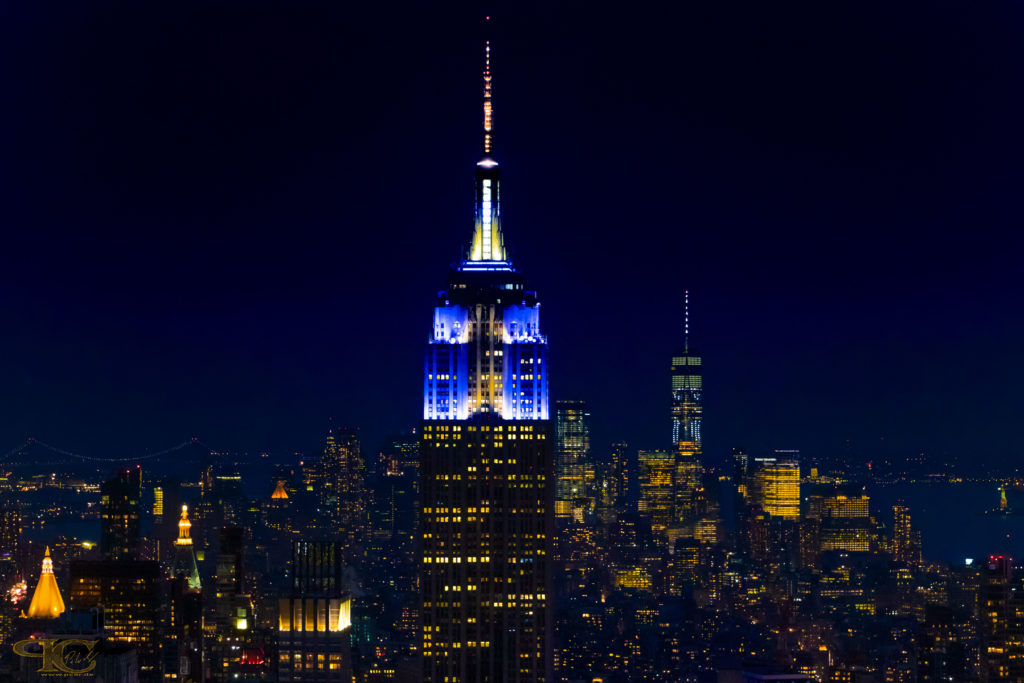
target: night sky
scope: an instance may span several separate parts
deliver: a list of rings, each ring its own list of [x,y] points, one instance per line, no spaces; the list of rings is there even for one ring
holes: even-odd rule
[[[1024,3],[947,1],[592,3],[543,1],[509,3],[494,10],[496,156],[503,166],[505,242],[543,301],[542,326],[550,338],[553,397],[589,400],[599,456],[612,438],[655,448],[668,442],[668,358],[682,340],[682,291],[692,291],[692,341],[705,361],[705,450],[713,461],[734,446],[800,448],[807,455],[857,455],[958,454],[998,463],[1019,458],[1024,379],[1021,256],[1024,95]],[[481,12],[479,3],[207,2],[1,3],[0,18],[0,223],[3,229],[0,350],[0,451],[33,436],[88,455],[127,456],[197,436],[219,449],[284,454],[318,444],[329,421],[362,427],[367,450],[421,417],[422,352],[431,324],[433,298],[471,237],[473,166],[479,154]]]

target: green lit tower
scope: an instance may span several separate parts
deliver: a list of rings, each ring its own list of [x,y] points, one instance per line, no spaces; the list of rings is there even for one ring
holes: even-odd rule
[[[425,360],[420,476],[421,488],[421,568],[423,680],[429,683],[519,683],[553,681],[549,578],[550,537],[553,524],[553,475],[547,377],[547,341],[540,331],[539,302],[507,255],[500,226],[499,163],[493,159],[490,42],[485,47],[483,153],[476,165],[476,216],[474,232],[466,258],[450,272],[448,287],[438,294]]]

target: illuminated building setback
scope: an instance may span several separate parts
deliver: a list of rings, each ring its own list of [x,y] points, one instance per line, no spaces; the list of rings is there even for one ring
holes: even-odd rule
[[[340,542],[292,541],[292,561],[289,569],[290,591],[278,599],[278,669],[280,681],[294,683],[350,683],[352,679],[350,644],[351,622],[351,600],[342,587],[342,575],[344,548]]]
[[[548,589],[548,567],[553,505],[552,437],[548,411],[547,342],[539,326],[539,303],[507,256],[500,227],[499,167],[493,157],[490,58],[488,43],[484,73],[484,153],[476,168],[476,221],[467,258],[451,272],[447,289],[438,294],[433,330],[426,354],[420,476],[422,549],[421,572],[424,681],[443,683],[552,681],[552,667]]]

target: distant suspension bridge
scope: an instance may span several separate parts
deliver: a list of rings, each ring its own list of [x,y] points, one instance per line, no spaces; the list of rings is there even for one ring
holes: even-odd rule
[[[33,437],[29,437],[22,443],[0,456],[0,463],[7,461],[11,457],[32,447],[37,446],[56,454],[87,461],[111,464],[130,463],[162,457],[182,450],[195,445],[205,450],[208,454],[225,457],[222,453],[216,450],[194,437],[174,446],[156,452],[130,457],[95,457],[59,448]]]

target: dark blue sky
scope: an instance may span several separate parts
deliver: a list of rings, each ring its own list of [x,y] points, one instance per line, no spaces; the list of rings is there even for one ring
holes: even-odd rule
[[[1023,5],[1016,2],[735,2],[694,3],[517,2],[495,9],[496,149],[503,166],[505,239],[543,300],[542,322],[551,340],[554,396],[590,400],[599,447],[616,437],[652,447],[668,440],[668,358],[681,337],[682,291],[693,291],[693,340],[706,358],[706,451],[715,458],[732,446],[801,448],[808,454],[837,453],[848,438],[857,454],[948,452],[1007,462],[1019,454],[1024,377],[1020,230],[1024,105]],[[222,449],[284,453],[317,443],[328,419],[363,427],[368,447],[419,418],[423,346],[430,328],[432,297],[471,235],[473,165],[479,148],[480,11],[474,2],[372,7],[333,2],[185,2],[2,3],[0,10],[0,222],[3,228],[0,355],[0,440],[5,450],[30,435],[94,455],[126,455],[196,437]]]

